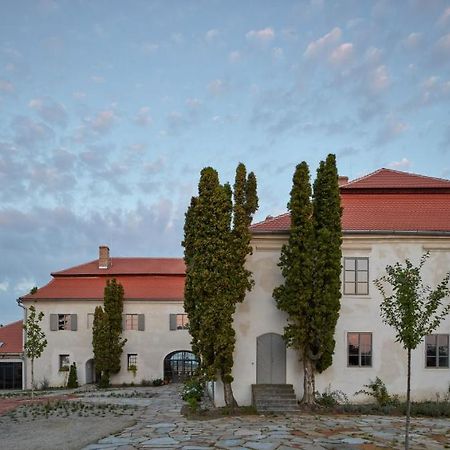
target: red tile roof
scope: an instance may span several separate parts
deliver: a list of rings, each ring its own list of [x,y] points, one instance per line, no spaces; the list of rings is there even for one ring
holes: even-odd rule
[[[184,301],[184,288],[185,270],[184,261],[179,258],[112,258],[112,266],[107,269],[98,269],[98,260],[94,261],[52,274],[53,278],[48,284],[39,289],[36,293],[23,296],[21,300],[68,299],[91,299],[102,300],[104,296],[104,290],[107,280],[114,278],[124,286],[124,300],[134,299],[159,301],[157,300],[165,300]]]
[[[4,343],[0,345],[0,354],[15,353],[19,353],[23,352],[23,321],[18,321],[13,323],[0,327],[0,343]]]
[[[340,188],[343,209],[342,224],[344,233],[353,231],[382,232],[450,232],[450,181],[385,169],[380,170],[346,184]],[[290,217],[289,212],[276,217],[270,217],[263,221],[252,225],[251,229],[253,233],[267,233],[288,232],[290,227]]]
[[[60,271],[52,273],[52,276],[69,276],[100,275],[113,276],[129,274],[140,275],[166,275],[173,274],[184,275],[185,271],[185,265],[183,259],[177,258],[141,258],[137,257],[129,258],[118,257],[116,258],[110,258],[111,264],[109,268],[105,269],[99,269],[98,259],[93,261]]]

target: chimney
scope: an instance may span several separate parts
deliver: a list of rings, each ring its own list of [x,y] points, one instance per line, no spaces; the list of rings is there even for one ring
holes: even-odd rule
[[[99,269],[107,269],[110,267],[111,263],[109,253],[109,247],[107,246],[99,246]]]
[[[339,187],[343,186],[347,184],[348,184],[348,180],[349,180],[347,176],[339,176],[338,179],[338,183]]]

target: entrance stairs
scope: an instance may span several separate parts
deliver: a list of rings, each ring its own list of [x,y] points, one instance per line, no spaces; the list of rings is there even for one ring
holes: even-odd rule
[[[259,413],[294,413],[300,411],[293,387],[291,384],[254,384],[252,387],[252,397],[253,405]]]

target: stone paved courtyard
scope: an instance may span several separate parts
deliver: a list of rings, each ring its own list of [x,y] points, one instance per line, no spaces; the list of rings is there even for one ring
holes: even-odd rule
[[[336,449],[351,449],[402,448],[404,420],[402,418],[378,416],[322,416],[307,414],[287,416],[258,416],[228,417],[203,421],[188,420],[179,414],[182,402],[178,394],[176,384],[155,389],[155,395],[138,420],[137,424],[124,430],[120,433],[103,439],[97,443],[86,446],[85,450],[115,449],[126,450],[150,448],[155,449],[172,449],[195,450],[210,448],[241,450],[270,450],[303,449],[307,450]],[[437,449],[450,448],[450,419],[412,419],[412,449]]]

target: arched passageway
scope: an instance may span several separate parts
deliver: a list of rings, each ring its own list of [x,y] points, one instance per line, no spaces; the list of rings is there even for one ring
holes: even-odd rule
[[[192,377],[196,372],[199,366],[199,361],[195,355],[190,351],[181,350],[173,352],[167,355],[164,360],[164,380],[175,383],[181,382]]]

